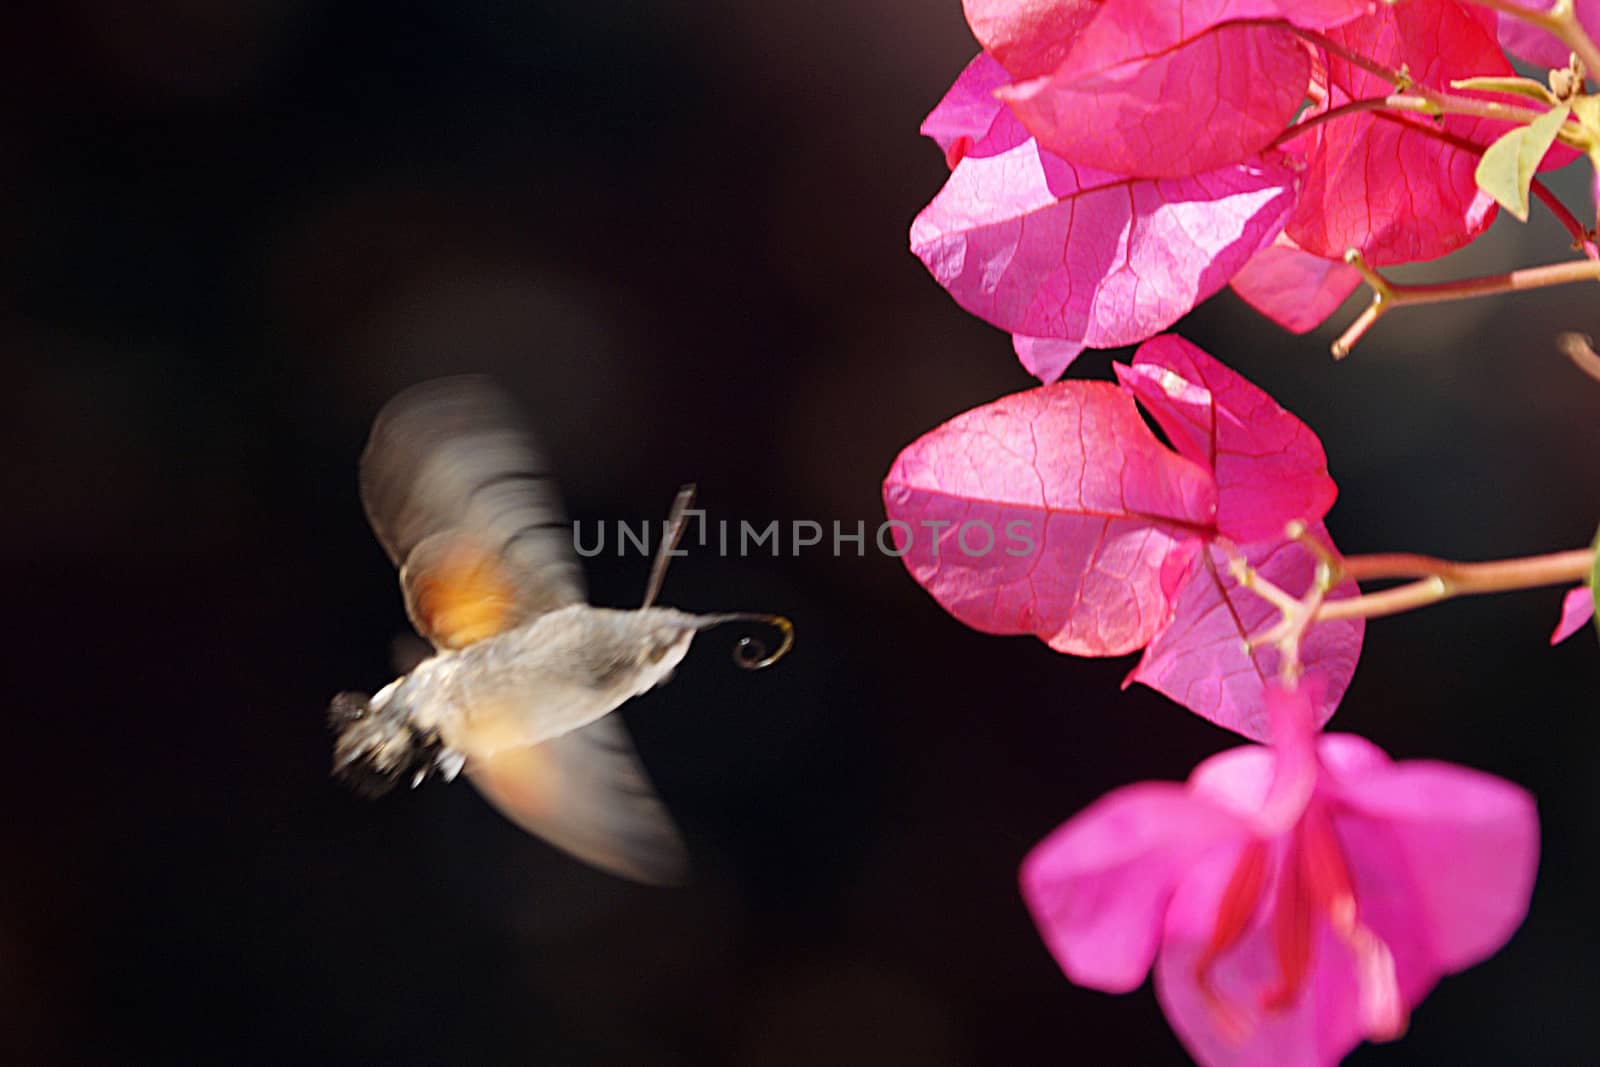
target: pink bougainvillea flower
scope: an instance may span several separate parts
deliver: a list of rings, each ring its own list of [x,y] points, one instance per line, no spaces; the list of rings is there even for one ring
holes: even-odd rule
[[[1266,737],[1264,692],[1279,666],[1276,648],[1247,646],[1245,639],[1274,621],[1271,608],[1255,594],[1239,587],[1229,567],[1232,555],[1242,556],[1266,578],[1293,591],[1310,587],[1317,560],[1302,544],[1285,539],[1285,524],[1301,519],[1319,542],[1333,550],[1321,521],[1337,495],[1320,444],[1309,429],[1260,390],[1187,341],[1167,335],[1142,345],[1130,366],[1117,368],[1120,384],[1071,380],[1005,398],[957,417],[904,449],[886,478],[883,498],[908,570],[953,616],[984,633],[1036,635],[1060,652],[1099,656],[1145,652],[1129,679],[1152,686],[1217,724],[1255,738]],[[1359,619],[1313,626],[1300,649],[1303,664],[1329,679],[1317,706],[1320,721],[1330,716],[1356,668],[1363,630]],[[1135,400],[1151,414],[1173,445],[1165,448],[1138,415]],[[1353,583],[1333,595],[1354,593]]]
[[[1569,638],[1593,618],[1595,611],[1595,602],[1592,590],[1588,585],[1580,585],[1568,591],[1564,597],[1559,621],[1550,639],[1552,647]]]
[[[1441,977],[1483,961],[1506,943],[1526,914],[1538,864],[1538,826],[1534,801],[1525,791],[1501,779],[1450,764],[1420,761],[1395,762],[1359,736],[1314,733],[1312,705],[1304,693],[1272,689],[1268,695],[1273,746],[1247,746],[1219,754],[1198,766],[1185,784],[1146,782],[1114,791],[1057,829],[1028,855],[1020,871],[1021,890],[1047,946],[1071,981],[1115,994],[1136,989],[1154,965],[1156,992],[1168,1019],[1191,1054],[1206,1067],[1319,1067],[1336,1063],[1362,1040],[1391,1040],[1405,1029],[1409,1015]]]
[[[1477,119],[1354,109],[1323,122],[1330,111],[1392,94],[1395,86],[1318,43],[1321,39],[1442,91],[1455,79],[1511,73],[1495,37],[1495,14],[1464,0],[1413,0],[1397,5],[1355,0],[1193,0],[1159,4],[1144,0],[966,0],[967,17],[985,51],[971,63],[924,125],[954,168],[945,188],[912,224],[911,248],[964,308],[1013,333],[1025,365],[1047,383],[1065,367],[1061,347],[1036,348],[1041,340],[1094,348],[1136,343],[1167,327],[1237,275],[1240,295],[1292,329],[1308,329],[1330,313],[1358,278],[1340,259],[1352,247],[1377,266],[1436,258],[1469,243],[1492,223],[1496,205],[1473,180],[1478,154],[1508,126]]]

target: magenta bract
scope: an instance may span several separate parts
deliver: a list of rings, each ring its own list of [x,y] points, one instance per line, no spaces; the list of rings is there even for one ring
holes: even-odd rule
[[[1570,637],[1592,619],[1595,613],[1595,601],[1592,590],[1586,585],[1580,585],[1568,591],[1564,596],[1560,618],[1550,640],[1551,645],[1558,644]]]
[[[1057,829],[1028,856],[1021,869],[1021,890],[1047,945],[1071,981],[1108,992],[1132,991],[1154,966],[1157,995],[1172,1026],[1197,1061],[1210,1067],[1333,1065],[1363,1040],[1398,1037],[1412,1011],[1442,976],[1478,963],[1502,946],[1525,917],[1537,868],[1539,827],[1532,797],[1509,782],[1450,764],[1416,761],[1397,763],[1355,735],[1316,735],[1307,694],[1274,689],[1267,695],[1273,747],[1248,746],[1219,754],[1197,767],[1186,784],[1142,783],[1114,791]]]
[[[1286,540],[1285,524],[1300,519],[1332,551],[1321,521],[1337,494],[1316,435],[1263,392],[1189,342],[1167,335],[1148,342],[1118,374],[1121,385],[1071,380],[1002,399],[959,416],[904,449],[884,481],[888,517],[901,524],[900,550],[911,575],[957,618],[984,633],[1036,635],[1060,652],[1100,656],[1146,650],[1129,680],[1148,684],[1212,721],[1253,738],[1266,737],[1264,693],[1280,666],[1273,648],[1247,648],[1245,639],[1274,621],[1262,598],[1240,588],[1227,567],[1230,547],[1287,589],[1308,588],[1317,559],[1301,544]],[[1318,624],[1300,649],[1303,664],[1328,679],[1317,708],[1319,723],[1332,714],[1354,671],[1364,629],[1358,619]],[[1165,447],[1138,416],[1135,399],[1154,417],[1174,447]],[[1333,595],[1354,593],[1353,583]]]

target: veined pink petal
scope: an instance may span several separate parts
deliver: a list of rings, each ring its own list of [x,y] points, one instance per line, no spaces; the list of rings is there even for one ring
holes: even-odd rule
[[[1015,77],[1031,77],[1054,68],[1065,55],[1072,41],[1098,12],[1101,6],[1100,0],[963,0],[964,12],[974,35],[985,51],[991,55]]]
[[[1306,155],[1305,184],[1286,232],[1307,252],[1332,259],[1354,246],[1375,266],[1434,259],[1469,243],[1493,221],[1494,201],[1476,187],[1474,173],[1481,150],[1506,127],[1476,119],[1448,115],[1440,124],[1428,118],[1362,112],[1317,126],[1285,148]],[[1445,90],[1452,79],[1512,72],[1478,9],[1450,0],[1411,0],[1401,5],[1379,4],[1375,13],[1330,31],[1328,36],[1350,50],[1394,69],[1405,67],[1418,82]],[[1383,97],[1393,90],[1389,83],[1333,54],[1327,57],[1330,108],[1355,100]],[[1459,147],[1440,134],[1481,147]]]
[[[888,517],[905,525],[897,534],[910,574],[959,620],[987,633],[1033,633],[1060,651],[1083,655],[1117,655],[1142,647],[1168,614],[1161,572],[1172,554],[1191,552],[1197,535],[1212,519],[1216,500],[1209,472],[1162,447],[1140,419],[1130,397],[1108,382],[1068,381],[1004,398],[959,416],[910,445],[898,456],[883,485]]]
[[[1239,296],[1258,311],[1293,333],[1305,333],[1325,321],[1361,283],[1359,272],[1341,260],[1323,258],[1301,250],[1287,234],[1280,234],[1273,244],[1255,254],[1232,279],[1230,285]]]
[[[1275,163],[1233,167],[1189,178],[1154,181],[1129,180],[1069,165],[1030,142],[989,158],[962,158],[943,189],[911,225],[911,248],[960,305],[1001,328],[1030,337],[1067,340],[1093,347],[1113,347],[1142,340],[1166,327],[1220,288],[1252,255],[1277,235],[1293,204],[1295,173]]]
[[[1208,547],[1195,557],[1190,578],[1181,588],[1167,624],[1154,636],[1127,681],[1147,685],[1212,722],[1256,740],[1269,740],[1270,733],[1265,696],[1278,678],[1280,655],[1273,646],[1246,649],[1245,637],[1258,634],[1279,619],[1278,611],[1256,594],[1241,588],[1228,570],[1227,556],[1218,548]],[[1358,661],[1364,632],[1363,620],[1342,620],[1312,625],[1302,640],[1300,652],[1304,668],[1323,677],[1325,686],[1315,701],[1318,726],[1330,719],[1348,686]],[[1297,591],[1310,587],[1318,561],[1298,543],[1279,540],[1245,546],[1240,550],[1260,575],[1286,589]],[[1330,598],[1348,597],[1358,592],[1352,581],[1333,589]],[[1331,546],[1324,528],[1315,523],[1310,532]]]
[[[1212,468],[1218,485],[1218,533],[1240,543],[1282,538],[1285,523],[1297,519],[1313,524],[1323,517],[1336,499],[1337,489],[1327,472],[1325,454],[1314,432],[1265,393],[1198,347],[1173,334],[1152,338],[1137,351],[1132,367],[1116,366],[1118,378],[1152,414],[1180,453]]]
[[[1160,941],[1168,901],[1181,875],[1213,849],[1234,857],[1249,835],[1242,821],[1171,783],[1141,783],[1112,792],[1057,829],[1027,856],[1020,871],[1021,892],[1049,949],[1072,982],[1110,992],[1128,992],[1143,982]]]
[[[966,155],[985,156],[998,154],[1026,141],[1029,136],[1015,117],[994,95],[995,90],[1009,83],[1009,76],[997,62],[981,51],[965,68],[945,96],[923,122],[920,133],[935,141],[945,153],[948,165],[953,168]]]
[[[1554,36],[1518,18],[1502,13],[1498,20],[1498,39],[1504,49],[1529,63],[1549,69],[1565,68],[1568,62],[1569,48]],[[1591,39],[1600,40],[1600,0],[1574,0],[1574,8],[1579,21]],[[1540,11],[1548,10],[1553,0],[1521,0],[1520,6],[1529,10]]]
[[[1075,162],[1123,175],[1151,178],[1192,176],[1251,159],[1279,136],[1302,105],[1311,68],[1310,55],[1288,27],[1281,24],[1228,24],[1175,45],[1157,41],[1151,46],[1120,39],[1134,50],[1105,51],[1092,47],[1108,19],[1129,5],[1111,2],[1055,72],[1000,89],[999,94],[1044,149]]]
[[[1563,641],[1579,630],[1594,616],[1595,604],[1592,590],[1586,585],[1581,585],[1568,591],[1564,596],[1560,620],[1550,640],[1552,646]]]
[[[1104,0],[1095,19],[1073,42],[1073,52],[1082,49],[1111,59],[1167,51],[1230,23],[1279,21],[1306,29],[1327,30],[1372,12],[1374,0],[1172,0],[1159,4],[1144,0]]]
[[[1049,338],[1037,338],[1013,334],[1013,347],[1025,369],[1046,384],[1054,383],[1085,349],[1083,343]]]
[[[1344,774],[1337,783],[1342,812],[1334,819],[1357,878],[1357,897],[1363,909],[1377,909],[1388,900],[1397,914],[1395,928],[1385,928],[1374,915],[1370,922],[1397,954],[1413,953],[1437,974],[1459,971],[1488,957],[1507,941],[1525,917],[1537,869],[1539,832],[1535,803],[1529,793],[1504,780],[1465,768],[1437,762],[1413,761],[1370,768],[1361,775]]]

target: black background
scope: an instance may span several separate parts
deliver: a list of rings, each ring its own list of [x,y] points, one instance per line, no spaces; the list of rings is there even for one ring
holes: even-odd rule
[[[779,610],[797,620],[799,647],[779,668],[749,676],[729,663],[725,630],[702,637],[674,680],[625,712],[696,857],[697,881],[682,892],[644,889],[592,872],[506,825],[462,783],[364,802],[330,782],[323,708],[333,691],[382,685],[404,620],[392,572],[362,520],[354,464],[372,414],[399,387],[442,372],[492,371],[526,398],[580,522],[659,518],[680,482],[695,480],[712,520],[879,522],[879,481],[901,446],[960,411],[1030,385],[1002,334],[961,312],[906,251],[905,227],[945,175],[916,126],[974,50],[955,0],[561,4],[76,0],[0,28],[0,345],[7,448],[0,469],[6,619],[4,829],[0,833],[0,1053],[13,1062],[871,1064],[1182,1062],[1150,991],[1113,998],[1071,987],[1050,962],[1015,893],[1016,862],[1046,831],[1108,789],[1142,778],[1174,778],[1235,740],[1146,690],[1117,688],[1132,663],[1068,660],[1030,638],[985,638],[950,620],[890,558],[816,550],[777,559],[696,553],[674,564],[663,600],[690,610]],[[1325,356],[1330,332],[1292,339],[1225,294],[1192,315],[1184,332],[1268,389],[1321,433],[1343,495],[1328,521],[1343,549],[1489,558],[1580,546],[1594,532],[1600,389],[1554,354],[1556,330],[1596,327],[1594,292],[1567,290],[1396,314],[1339,366]],[[1437,989],[1400,1045],[1360,1050],[1355,1063],[1591,1061],[1600,1035],[1595,911],[1599,661],[1591,632],[1550,651],[1558,590],[1462,602],[1375,624],[1337,727],[1365,734],[1396,755],[1466,762],[1525,784],[1541,800],[1544,856],[1529,921],[1501,956]],[[1566,256],[1557,228],[1509,224],[1443,270],[1454,277]],[[635,604],[649,561],[608,554],[587,564],[596,603]],[[1107,376],[1104,352],[1072,373]]]

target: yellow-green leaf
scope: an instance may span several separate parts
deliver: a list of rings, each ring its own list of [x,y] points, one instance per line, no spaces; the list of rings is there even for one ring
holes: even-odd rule
[[[1600,95],[1578,95],[1571,99],[1570,106],[1582,130],[1589,137],[1591,146],[1600,147]]]
[[[1560,102],[1544,84],[1532,79],[1516,77],[1475,77],[1450,81],[1451,88],[1487,92],[1509,93],[1530,97],[1546,105],[1553,106]]]
[[[1553,143],[1571,109],[1564,104],[1545,113],[1526,126],[1511,131],[1495,141],[1484,153],[1475,171],[1476,184],[1521,221],[1527,221],[1529,206],[1529,189],[1540,162]]]
[[[1597,531],[1596,537],[1592,545],[1595,554],[1591,567],[1591,571],[1588,581],[1592,596],[1600,597],[1600,531]],[[1596,609],[1593,620],[1597,633],[1600,633],[1600,602],[1597,602]]]

